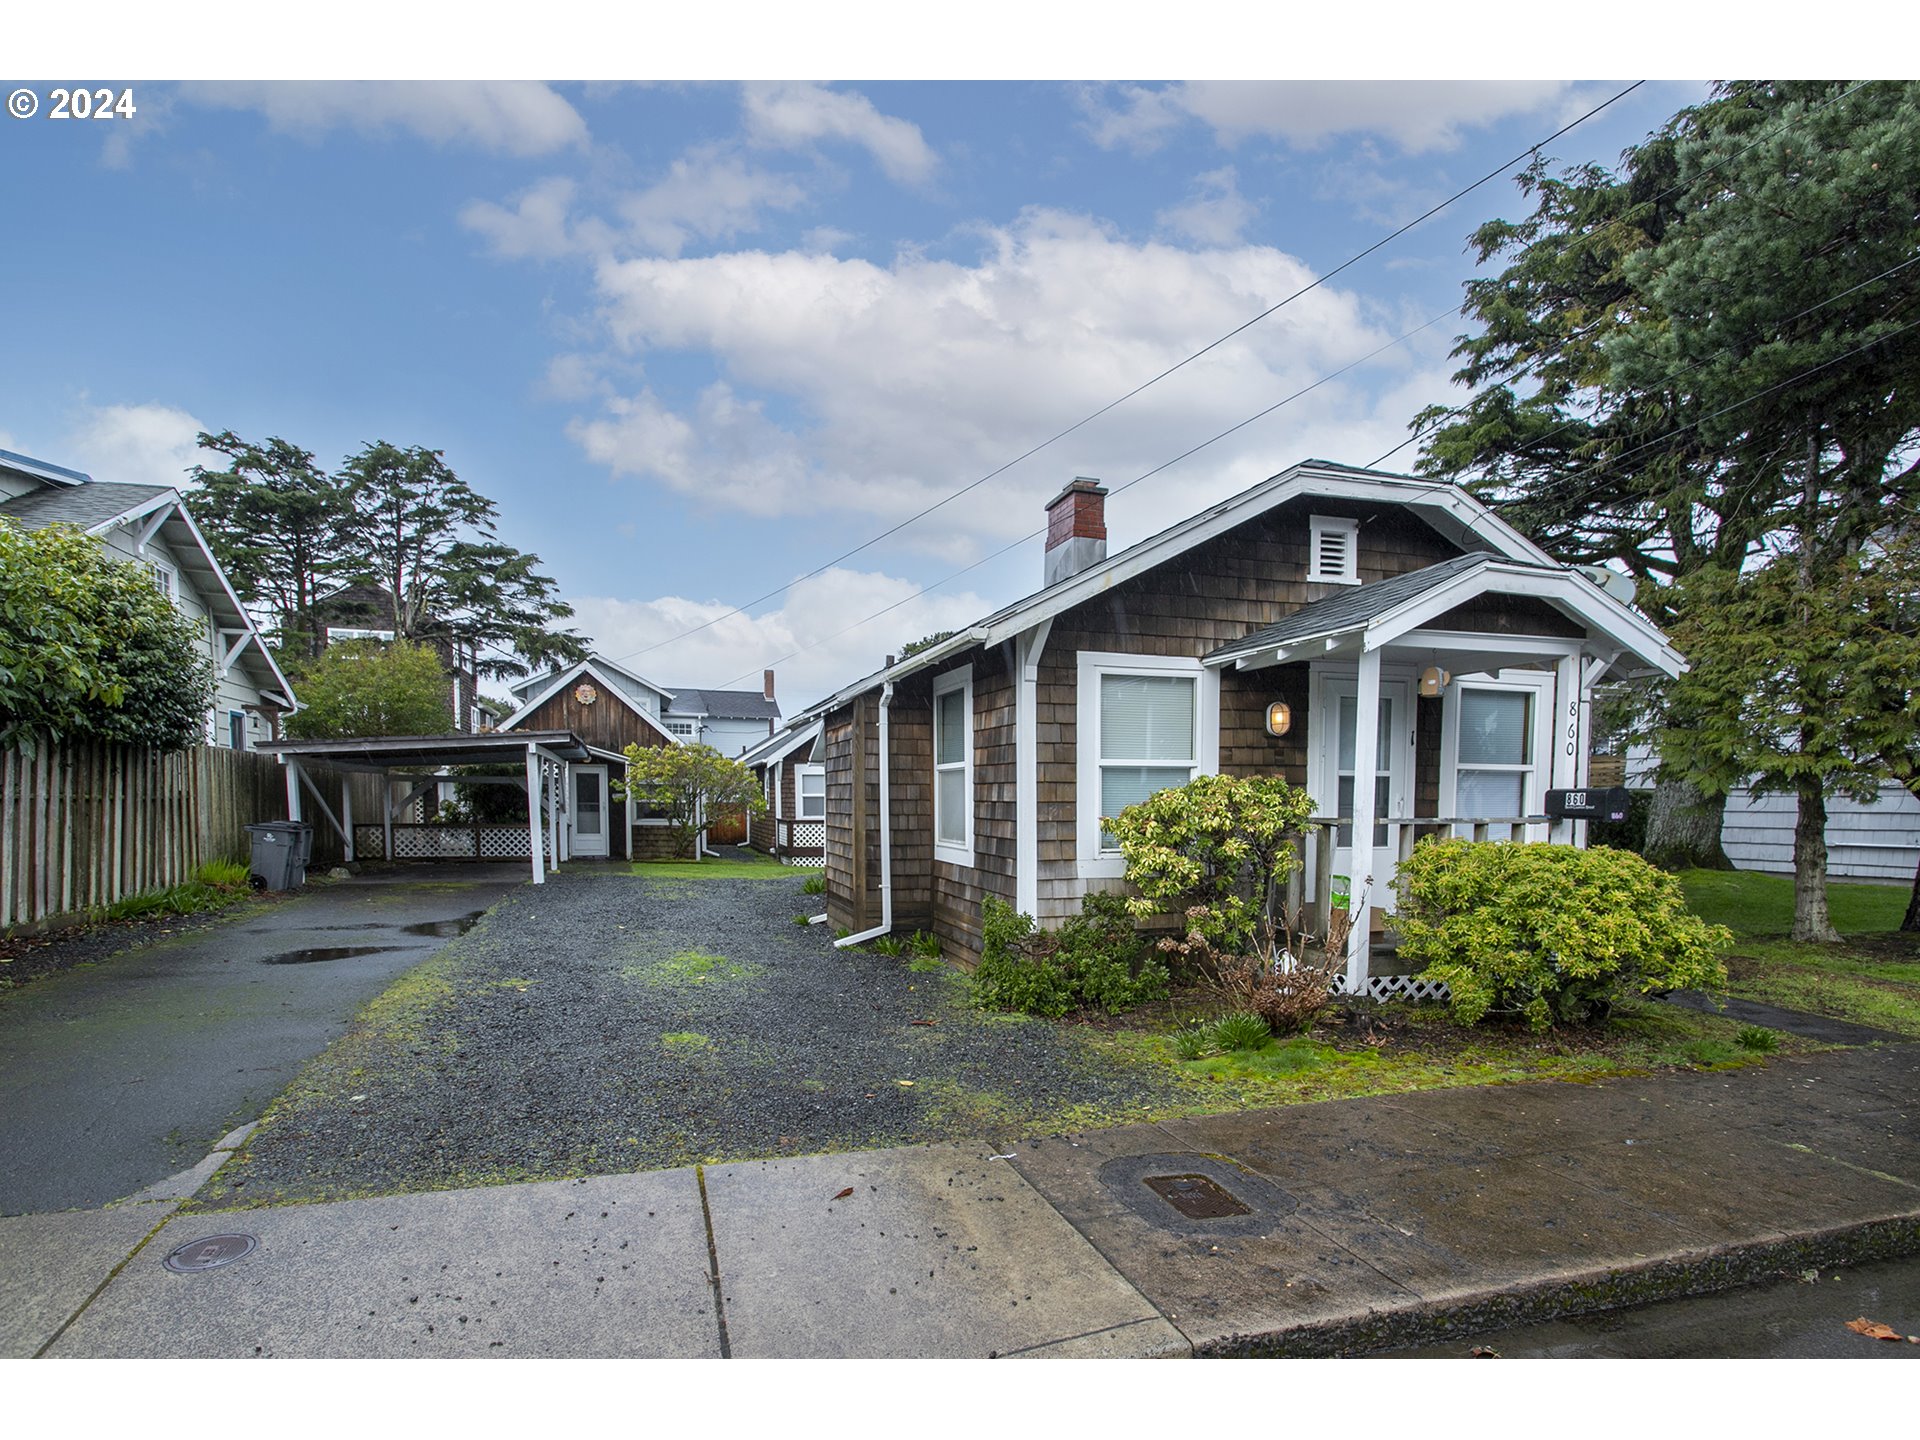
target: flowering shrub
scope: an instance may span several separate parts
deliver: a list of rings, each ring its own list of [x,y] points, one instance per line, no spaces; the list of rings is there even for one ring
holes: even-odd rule
[[[1400,948],[1403,955],[1426,962],[1425,977],[1446,982],[1455,1018],[1471,1024],[1490,1013],[1518,1013],[1536,1030],[1602,1016],[1613,999],[1629,991],[1644,993],[1724,986],[1727,974],[1717,955],[1733,938],[1725,926],[1708,925],[1687,909],[1678,880],[1633,854],[1605,848],[1580,849],[1548,844],[1490,844],[1451,839],[1423,841],[1398,871]]]
[[[1202,775],[1183,785],[1163,790],[1102,823],[1117,841],[1126,865],[1126,879],[1138,894],[1127,905],[1138,918],[1177,911],[1186,917],[1185,938],[1161,940],[1162,953],[1187,957],[1199,953],[1242,954],[1252,951],[1276,889],[1288,879],[1299,860],[1290,838],[1304,828],[1313,811],[1309,795],[1278,778]]]

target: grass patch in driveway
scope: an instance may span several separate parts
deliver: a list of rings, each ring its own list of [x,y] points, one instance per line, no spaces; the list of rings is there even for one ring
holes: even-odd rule
[[[768,879],[793,878],[797,873],[795,868],[783,865],[773,858],[756,855],[752,858],[725,858],[711,857],[698,861],[647,861],[629,862],[627,874],[659,880]]]
[[[699,985],[736,981],[751,977],[760,967],[733,961],[721,955],[706,953],[697,949],[689,949],[666,958],[624,967],[620,973],[627,978],[647,985]]]
[[[1920,1037],[1920,936],[1897,931],[1910,893],[1904,886],[1835,883],[1828,886],[1829,913],[1844,939],[1836,945],[1795,942],[1785,938],[1793,921],[1792,879],[1749,872],[1687,871],[1679,875],[1691,907],[1704,918],[1733,928],[1737,941],[1726,957],[1731,996]]]

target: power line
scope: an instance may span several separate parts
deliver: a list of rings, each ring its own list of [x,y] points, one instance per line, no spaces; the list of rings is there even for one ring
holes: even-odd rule
[[[810,571],[740,605],[731,608],[691,628],[615,658],[617,662],[629,660],[688,638],[780,595],[805,580],[814,578],[960,498],[1104,415],[1291,304],[1467,196],[1643,86],[1646,81],[1636,81],[1363,250],[1320,275],[1271,306],[1103,406],[966,485]]]
[[[1798,115],[1765,129],[1748,144],[1721,157],[1685,181],[1678,181],[1663,191],[1631,207],[1630,211],[1642,212],[1735,160],[1787,129],[1800,123],[1827,106],[1845,100],[1873,81],[1862,81],[1837,94],[1823,98]],[[1431,436],[1444,423],[1472,408],[1472,398],[1445,412],[1423,431],[1417,430],[1370,463],[1369,468],[1383,463],[1408,445]],[[1610,217],[1600,225],[1590,229],[1567,247],[1566,254],[1570,256],[1603,234],[1627,223],[1628,215]],[[1507,385],[1524,376],[1528,367],[1523,363],[1501,382]],[[1756,82],[1726,98],[1737,99],[1757,88],[1760,82]],[[1597,318],[1588,329],[1596,328],[1602,321]],[[1842,297],[1834,296],[1823,304]]]

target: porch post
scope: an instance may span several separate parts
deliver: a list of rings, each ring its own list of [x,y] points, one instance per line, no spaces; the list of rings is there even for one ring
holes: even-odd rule
[[[288,820],[292,822],[302,821],[302,804],[300,792],[301,772],[300,762],[293,757],[283,756],[282,761],[285,767],[287,794]]]
[[[1370,891],[1375,868],[1373,841],[1378,753],[1381,651],[1363,647],[1358,667],[1356,706],[1353,813],[1349,884],[1351,926],[1348,939],[1346,989],[1348,993],[1364,993],[1370,965],[1371,910],[1377,899]]]
[[[541,792],[541,763],[533,746],[529,745],[526,754],[527,810],[530,840],[532,882],[536,885],[545,884],[540,798]]]
[[[355,862],[354,823],[352,787],[355,773],[342,771],[341,812],[341,822],[343,833],[343,856],[345,864]]]
[[[1549,734],[1553,750],[1551,762],[1551,787],[1558,789],[1577,788],[1580,783],[1580,740],[1582,728],[1581,683],[1581,662],[1577,651],[1560,657],[1555,665],[1554,718]],[[1553,843],[1572,845],[1578,843],[1574,821],[1561,820],[1549,824],[1548,839]]]
[[[393,782],[391,770],[382,770],[382,796],[383,860],[390,863],[394,858],[392,824],[395,807],[393,799]]]
[[[552,868],[557,870],[563,858],[562,844],[558,822],[558,777],[553,774],[552,767],[543,762],[542,771],[547,778],[546,793],[547,826],[552,846]]]

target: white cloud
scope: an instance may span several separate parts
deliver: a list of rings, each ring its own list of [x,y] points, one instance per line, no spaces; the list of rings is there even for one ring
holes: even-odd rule
[[[180,86],[181,97],[197,104],[258,111],[275,131],[313,137],[341,127],[375,135],[398,129],[438,144],[462,144],[518,156],[542,155],[588,143],[587,123],[567,100],[545,83],[513,81],[446,81],[196,82]]]
[[[1183,204],[1160,211],[1155,218],[1160,227],[1205,246],[1227,246],[1239,242],[1245,229],[1257,212],[1257,207],[1238,192],[1236,169],[1228,166],[1198,175],[1192,194]]]
[[[83,470],[97,480],[175,486],[187,484],[187,470],[206,457],[197,447],[196,436],[208,427],[190,413],[174,407],[152,404],[89,406],[76,417],[58,454],[49,457],[54,463]]]
[[[660,350],[710,355],[722,378],[683,400],[654,387],[613,399],[573,423],[570,433],[596,463],[687,496],[756,515],[845,512],[860,539],[926,506],[1112,401],[1307,283],[1312,274],[1298,259],[1264,245],[1194,251],[1163,243],[1134,243],[1083,217],[1038,210],[984,236],[983,253],[972,263],[905,254],[888,266],[822,254],[741,252],[698,258],[603,261],[595,274],[609,340],[636,359]],[[943,558],[969,560],[1038,526],[1043,502],[1075,473],[1124,482],[1376,348],[1401,328],[1368,313],[1354,294],[1324,286],[909,531],[903,539]],[[1136,537],[1309,454],[1361,460],[1398,440],[1400,416],[1380,417],[1367,401],[1367,386],[1335,381],[1116,502],[1116,535]],[[1419,362],[1399,349],[1369,367],[1395,374]]]
[[[791,178],[760,169],[724,147],[702,147],[676,159],[657,184],[613,198],[614,221],[575,213],[580,190],[574,179],[558,176],[543,178],[504,205],[489,201],[472,201],[459,212],[460,224],[482,236],[496,255],[510,259],[551,259],[571,255],[609,256],[618,253],[677,255],[693,240],[726,240],[758,229],[765,209],[791,209],[807,201],[807,191]]]
[[[900,183],[921,184],[930,179],[939,162],[918,128],[912,122],[880,113],[865,96],[852,92],[831,90],[817,83],[746,83],[741,94],[748,135],[756,144],[781,148],[804,148],[822,140],[840,140],[865,148],[888,177]]]
[[[1121,85],[1109,92],[1085,88],[1079,93],[1091,136],[1104,147],[1154,148],[1173,129],[1191,119],[1209,126],[1219,143],[1228,147],[1255,136],[1284,141],[1296,149],[1317,149],[1338,135],[1369,134],[1385,137],[1409,154],[1457,147],[1462,130],[1552,108],[1569,87],[1562,81],[1302,81],[1195,81],[1163,86]]]
[[[915,582],[882,573],[836,568],[797,583],[774,609],[755,615],[729,615],[726,601],[666,597],[640,601],[594,595],[574,600],[576,626],[594,639],[597,650],[666,685],[758,687],[761,669],[775,667],[777,692],[784,712],[790,715],[856,677],[880,667],[885,655],[922,636],[970,623],[994,607],[973,592],[920,594]],[[642,654],[633,653],[717,619],[707,630]],[[863,624],[854,623],[883,609],[887,612]]]
[[[664,179],[645,190],[629,195],[616,206],[632,239],[646,251],[676,256],[691,238],[722,239],[758,229],[762,209],[792,209],[807,200],[807,191],[791,178],[756,168],[740,157],[715,147],[693,151],[675,160]]]
[[[569,212],[577,186],[573,179],[548,176],[515,197],[511,208],[487,201],[472,201],[459,214],[460,224],[486,238],[495,254],[505,258],[554,258],[575,252],[583,247],[569,228]]]

